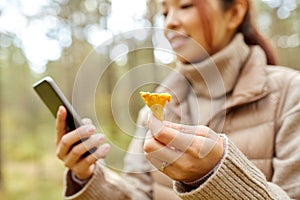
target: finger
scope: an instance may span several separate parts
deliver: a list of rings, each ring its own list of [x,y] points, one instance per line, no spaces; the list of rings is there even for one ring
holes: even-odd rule
[[[56,125],[57,137],[56,144],[57,146],[63,136],[67,131],[67,127],[66,120],[67,113],[66,109],[62,106],[60,106],[57,113],[56,120]]]
[[[84,158],[77,163],[76,166],[73,167],[73,170],[78,172],[81,171],[85,171],[90,168],[90,166],[94,164],[98,160],[102,158],[105,158],[108,152],[109,152],[110,146],[107,142],[99,147],[98,148],[95,152]]]
[[[98,147],[104,140],[104,135],[102,134],[95,134],[91,136],[88,139],[81,143],[80,143],[72,148],[72,149],[64,160],[65,164],[66,167],[71,168],[81,159],[82,155],[86,153],[86,152],[94,147]]]
[[[106,157],[109,151],[110,147],[111,146],[107,143],[102,144],[99,148],[98,146],[98,148],[94,153],[89,156],[93,157],[97,162],[97,160],[102,159]],[[89,158],[87,159],[91,159],[90,162],[92,162],[92,159],[93,158]]]
[[[157,169],[161,171],[163,173],[170,177],[174,180],[178,180],[175,178],[182,172],[177,169],[172,163],[169,163],[165,161],[152,157],[148,157],[149,162]]]
[[[200,149],[199,154],[199,158],[202,159],[206,157],[210,152],[212,152],[217,143],[221,141],[220,140],[221,140],[223,139],[219,136],[221,135],[217,135],[217,138],[212,139],[210,138],[206,138],[203,142]],[[223,141],[220,142],[222,142],[223,145]]]
[[[160,132],[164,125],[163,123],[154,116],[152,112],[150,112],[148,116],[148,125],[150,129],[153,136],[155,135],[159,132]]]
[[[153,114],[149,114],[148,123],[149,126],[151,126],[151,131],[152,131],[154,135],[160,131],[161,131],[163,127],[166,127],[174,129],[182,133],[187,134],[202,136],[206,137],[208,133],[210,130],[211,129],[206,126],[199,125],[197,126],[193,126],[180,124],[174,123],[167,121],[162,122],[156,118],[155,118]]]
[[[81,160],[75,165],[73,166],[71,170],[75,173],[77,177],[83,180],[88,179],[93,174],[95,166],[95,164],[97,161],[98,160],[105,157],[109,150],[110,146],[109,144],[102,144],[97,150],[97,151]]]
[[[219,136],[219,134],[215,133],[213,130],[206,126],[201,125],[193,126],[178,124],[167,121],[164,121],[164,125],[167,127],[175,129],[182,133],[187,134],[191,134],[199,136],[201,136],[214,140],[218,140]]]
[[[92,120],[88,118],[83,118],[82,121],[83,124],[86,125],[93,124]]]
[[[75,143],[81,140],[81,141],[85,138],[87,138],[91,136],[91,135],[95,133],[95,127],[92,125],[83,125],[77,129],[64,135],[58,145],[57,150],[57,155],[60,159],[64,159],[67,155],[68,153]]]
[[[206,137],[207,137],[209,130],[209,128],[205,126],[200,125],[196,126],[185,125],[181,124],[174,123],[167,121],[163,121],[164,125],[170,128],[176,129],[177,130],[183,133],[187,134],[200,135]]]
[[[214,131],[208,128],[207,127],[207,131],[206,136],[197,135],[185,134],[180,131],[173,129],[167,128],[163,128],[161,132],[156,135],[155,138],[161,142],[168,145],[187,153],[197,154],[199,158],[203,158],[207,156],[213,149],[216,144],[217,144],[220,137],[220,135],[215,133]],[[193,126],[182,126],[189,128]],[[201,126],[200,128],[201,130],[203,126]],[[198,127],[199,126],[195,127],[193,128],[198,128]]]
[[[144,146],[144,150],[147,156],[154,157],[161,160],[167,161],[168,163],[172,163],[178,159],[178,158],[184,153],[174,148],[166,146],[162,144],[158,141],[153,138],[145,140]]]
[[[182,133],[189,134],[193,134],[199,136],[203,136],[205,138],[210,139],[214,141],[217,141],[219,137],[219,134],[215,133],[213,130],[206,126],[201,125],[193,126],[177,124],[174,125],[178,128],[175,128]],[[168,126],[167,124],[166,126]]]
[[[148,154],[145,155],[148,161],[157,169],[162,171],[168,169],[166,168],[170,166],[170,163],[167,162],[159,159],[155,157],[151,156]],[[163,162],[166,162],[166,164],[164,164],[164,168],[162,168]]]
[[[195,135],[189,134],[184,134],[175,129],[164,126],[163,125],[160,121],[153,118],[151,119],[154,119],[149,121],[149,128],[154,138],[161,143],[166,145],[170,147],[173,147],[181,151],[185,151],[192,144],[195,137]]]

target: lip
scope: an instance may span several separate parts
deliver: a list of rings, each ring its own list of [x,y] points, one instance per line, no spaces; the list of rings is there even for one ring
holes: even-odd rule
[[[169,41],[173,50],[179,49],[180,48],[185,45],[186,42],[188,38],[187,36],[182,34],[173,32],[169,32],[167,35],[167,38]]]

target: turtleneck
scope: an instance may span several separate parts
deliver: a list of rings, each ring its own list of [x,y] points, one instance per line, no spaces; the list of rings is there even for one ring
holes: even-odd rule
[[[237,81],[240,72],[250,52],[250,48],[246,45],[242,34],[237,34],[233,39],[230,44],[215,54],[198,63],[190,64],[179,64],[176,69],[187,78],[186,79],[190,82],[193,91],[189,92],[188,99],[190,109],[191,119],[193,124],[206,124],[221,107],[224,106],[226,99],[233,90],[234,86]]]
[[[232,91],[241,69],[250,51],[249,47],[245,44],[244,40],[243,35],[239,33],[233,39],[230,44],[218,52],[202,61],[198,63],[190,64],[178,64],[177,68],[179,72],[183,74],[188,80],[192,86],[194,92],[197,96],[201,96],[212,99],[219,98]]]

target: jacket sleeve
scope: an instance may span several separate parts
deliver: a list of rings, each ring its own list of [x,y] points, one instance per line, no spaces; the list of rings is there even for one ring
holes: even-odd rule
[[[276,129],[275,150],[275,154],[273,160],[273,174],[271,182],[267,182],[264,176],[239,150],[236,146],[226,139],[227,143],[226,152],[222,160],[220,165],[213,175],[205,182],[197,188],[192,190],[188,190],[179,182],[174,182],[174,189],[182,199],[281,199],[300,199],[300,130],[300,95],[299,91],[300,85],[300,77],[298,73],[298,77],[294,75],[284,96],[282,107],[278,116],[278,129]]]
[[[88,200],[125,199],[152,199],[152,178],[150,174],[150,165],[144,156],[143,149],[144,138],[147,130],[144,125],[144,118],[147,117],[142,109],[137,124],[137,129],[136,134],[131,143],[125,158],[125,162],[124,169],[121,175],[111,170],[102,163],[97,162],[95,171],[92,177],[85,185],[80,187],[77,183],[73,181],[69,170],[66,174],[66,180],[64,198],[67,200]]]
[[[273,184],[269,184],[260,170],[241,153],[235,145],[228,140],[226,136],[223,137],[226,143],[226,147],[225,154],[219,166],[216,170],[214,174],[209,177],[204,183],[197,188],[192,190],[188,190],[184,185],[179,182],[174,182],[174,189],[177,194],[183,199],[230,199],[258,199],[256,200],[265,199],[290,199],[285,192],[277,186]]]

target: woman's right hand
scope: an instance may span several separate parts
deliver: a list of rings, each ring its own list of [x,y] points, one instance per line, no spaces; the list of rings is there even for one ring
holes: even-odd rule
[[[68,132],[66,121],[67,110],[61,105],[57,113],[56,122],[57,139],[56,144],[57,149],[56,154],[59,159],[63,161],[65,166],[71,170],[80,180],[84,180],[88,179],[93,175],[95,164],[98,159],[104,158],[107,154],[110,148],[109,144],[105,143],[103,145],[104,139],[104,134],[95,134],[96,130],[94,124],[93,126],[90,120],[83,120],[84,125],[79,127],[75,130]],[[81,156],[93,147],[97,147],[96,151],[85,157]],[[89,138],[83,142],[75,143],[84,138]]]

